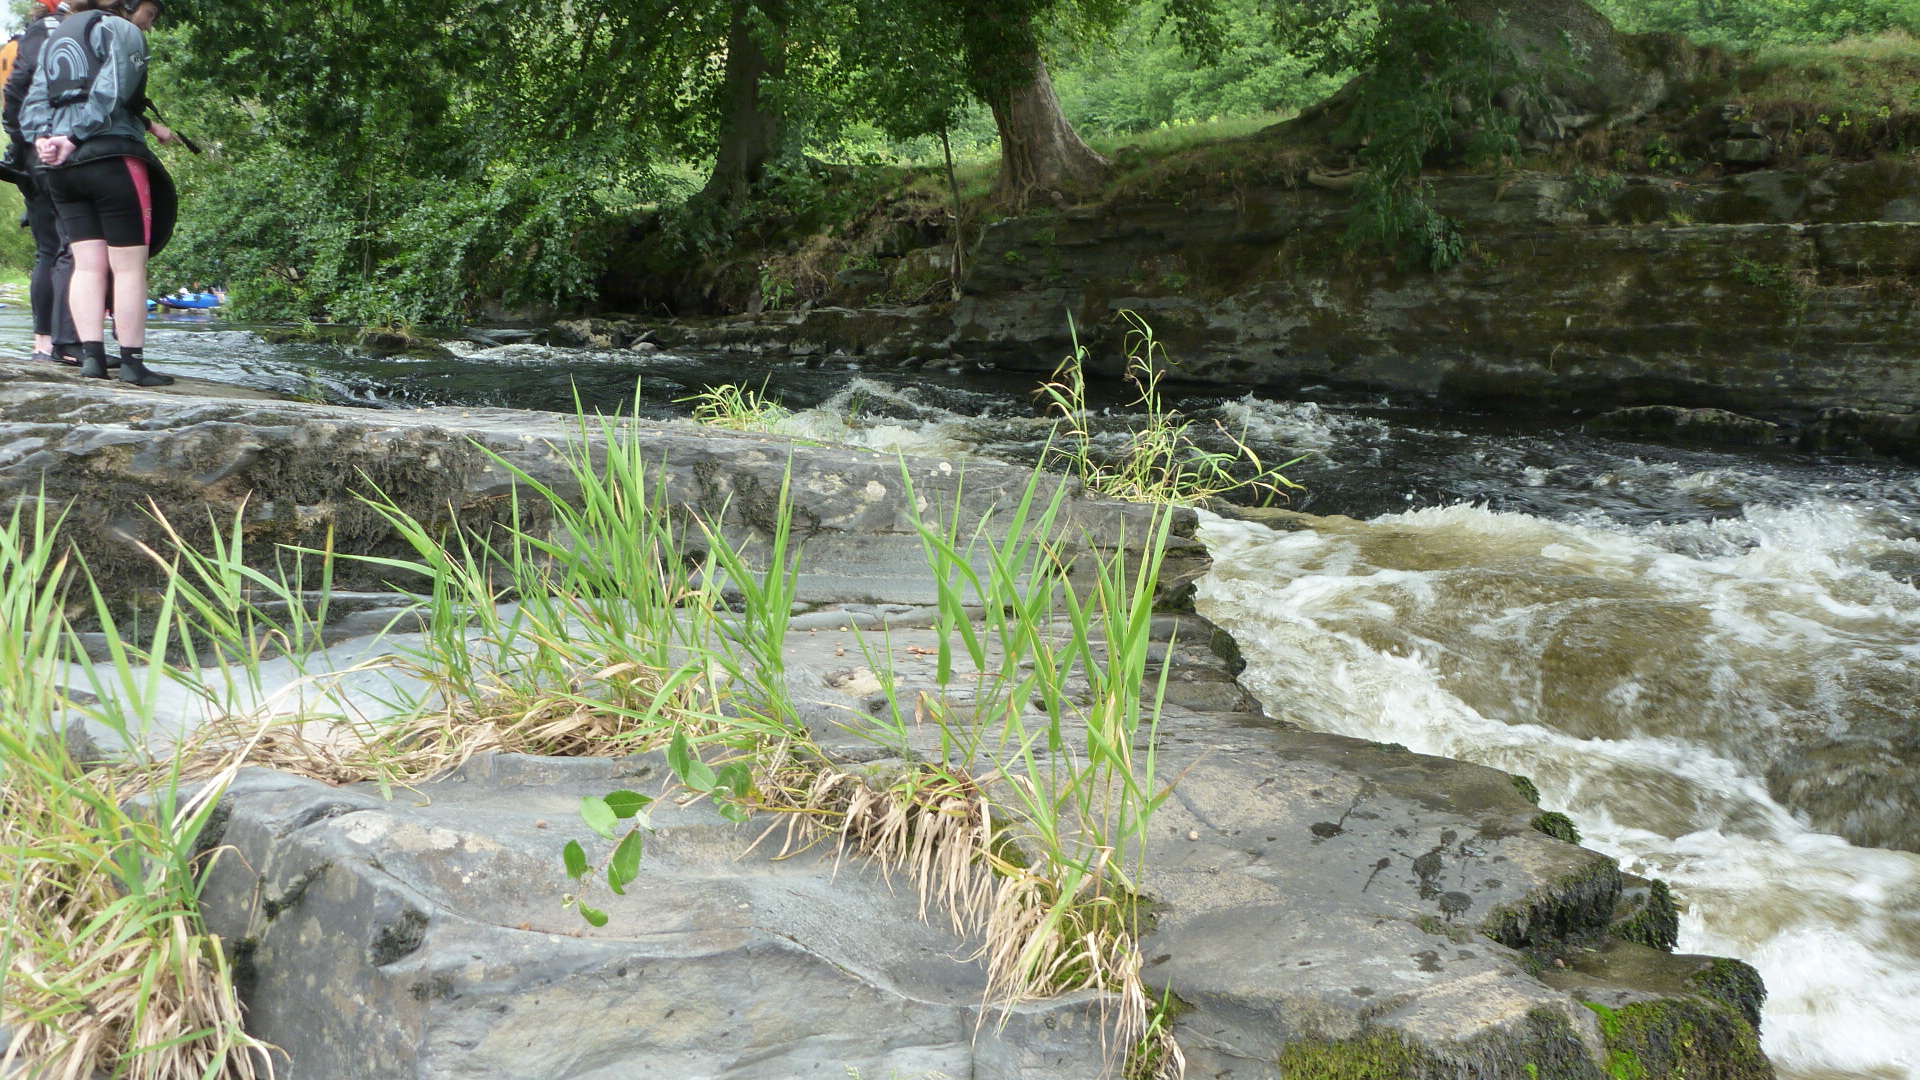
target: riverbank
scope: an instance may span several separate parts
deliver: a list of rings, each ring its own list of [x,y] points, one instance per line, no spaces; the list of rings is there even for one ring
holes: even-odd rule
[[[1920,375],[1911,358],[1920,257],[1920,165],[1908,135],[1920,125],[1903,92],[1916,50],[1901,37],[1756,56],[1699,50],[1662,108],[1642,118],[1553,145],[1527,145],[1499,169],[1474,168],[1446,150],[1429,155],[1430,200],[1460,241],[1437,263],[1345,242],[1362,169],[1326,116],[1171,149],[1122,149],[1102,185],[1083,192],[1051,192],[1017,208],[970,198],[956,207],[931,173],[828,177],[833,200],[782,218],[778,201],[743,225],[736,247],[688,253],[646,218],[615,241],[620,255],[601,283],[601,317],[562,323],[571,340],[604,348],[641,344],[909,365],[963,363],[1045,374],[1078,342],[1092,348],[1092,371],[1120,374],[1125,310],[1145,316],[1166,346],[1168,378],[1284,394],[1308,388],[1418,395],[1443,407],[1582,415],[1623,407],[1719,408],[1764,420],[1809,448],[1915,456]]]
[[[1238,650],[1186,607],[1187,585],[1206,568],[1191,513],[1175,512],[1157,543],[1150,508],[1088,500],[1067,484],[1057,521],[1069,588],[1097,588],[1103,559],[1159,567],[1136,629],[1068,633],[1127,693],[1114,704],[1162,702],[1139,750],[1173,791],[1140,838],[1139,895],[1153,902],[1132,956],[1141,982],[1179,1006],[1160,1011],[1194,1066],[1227,1076],[1346,1076],[1357,1063],[1388,1062],[1402,1075],[1597,1076],[1624,1060],[1647,1076],[1772,1074],[1753,1034],[1759,982],[1732,962],[1671,955],[1677,915],[1654,886],[1623,877],[1612,860],[1547,834],[1565,832],[1511,776],[1270,720],[1237,682]],[[216,833],[248,857],[220,860],[206,898],[206,923],[229,943],[255,1031],[297,1053],[288,1075],[399,1075],[411,1063],[511,1052],[548,1071],[610,1056],[739,1072],[764,1070],[766,1046],[787,1046],[782,1062],[997,1075],[1090,1075],[1114,1051],[1099,1040],[1110,1003],[1070,997],[1033,1004],[989,1040],[972,1039],[983,976],[965,957],[983,940],[965,919],[946,938],[873,875],[748,852],[721,799],[660,804],[648,855],[589,931],[562,928],[538,882],[566,889],[555,854],[581,796],[618,782],[661,795],[697,775],[670,753],[604,765],[477,757],[451,779],[423,785],[428,808],[382,798],[377,784],[343,788],[244,773]],[[570,501],[566,419],[499,409],[386,413],[161,395],[52,378],[5,383],[0,416],[10,453],[0,467],[13,497],[72,499],[72,533],[103,573],[139,562],[135,541],[168,542],[135,515],[136,489],[181,524],[216,510],[264,561],[279,541],[348,554],[396,555],[355,491],[410,519],[509,528],[508,479],[545,479]],[[714,525],[711,543],[769,544],[790,525],[801,544],[776,633],[791,649],[756,647],[760,672],[778,655],[786,694],[832,769],[870,777],[904,761],[942,762],[941,739],[987,698],[924,659],[952,647],[956,611],[987,639],[981,670],[1033,647],[948,602],[913,521],[936,506],[959,536],[997,537],[1032,474],[998,465],[896,458],[751,435],[623,425],[645,464],[660,460],[663,506]],[[843,1004],[810,1021],[740,1023],[796,996]],[[559,1048],[541,1033],[583,1009],[607,1019]],[[891,715],[905,742],[891,750],[861,725]],[[346,943],[318,961],[306,943],[321,932]],[[702,1034],[723,1018],[745,1043],[716,1043]],[[874,1039],[872,1031],[927,1032],[904,1045]],[[868,913],[858,933],[843,920],[848,902]],[[1139,634],[1129,661],[1114,654],[1124,634]],[[349,986],[363,1005],[325,1007]],[[991,774],[1012,764],[992,753],[977,760]],[[632,924],[665,918],[670,925],[636,936]],[[760,602],[739,576],[748,620]],[[1073,719],[1065,745],[1094,736]],[[1249,954],[1249,926],[1273,947]],[[406,543],[443,550],[427,529]]]

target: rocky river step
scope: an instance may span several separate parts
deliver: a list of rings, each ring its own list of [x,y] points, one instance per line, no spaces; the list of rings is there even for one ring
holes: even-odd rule
[[[264,770],[247,771],[233,787],[204,901],[208,925],[236,947],[252,1029],[287,1050],[289,1080],[348,1077],[859,1076],[1098,1077],[1109,1062],[1098,999],[1079,995],[983,1013],[979,942],[919,914],[913,886],[823,848],[782,860],[761,819],[736,827],[702,802],[660,802],[639,882],[607,902],[608,925],[592,930],[559,905],[568,887],[557,853],[566,840],[594,841],[575,813],[580,797],[620,787],[667,795],[672,778],[658,754],[616,761],[499,756],[476,759],[450,777],[385,797],[371,783],[340,788]],[[1539,812],[1506,773],[1275,723],[1239,694],[1187,691],[1164,709],[1158,769],[1179,781],[1152,824],[1144,883],[1152,929],[1141,942],[1147,986],[1172,993],[1190,1076],[1233,1078],[1390,1076],[1601,1077],[1627,1054],[1647,1076],[1770,1077],[1748,1014],[1758,981],[1738,962],[1670,955],[1611,936],[1624,881],[1611,859],[1547,836],[1532,823]],[[851,768],[885,769],[888,756],[846,727],[872,705],[873,677],[848,630],[793,632],[789,684],[817,736]],[[1169,625],[1174,685],[1236,689],[1196,616]],[[903,694],[935,689],[921,659],[934,631],[898,629],[884,637]],[[1353,1072],[1376,1058],[1392,1072]]]
[[[578,800],[618,785],[664,795],[668,774],[658,754],[613,761],[499,755],[413,788],[340,787],[256,768],[240,775],[210,842],[225,846],[205,885],[204,919],[231,947],[252,1030],[285,1049],[287,1079],[868,1076],[1091,1077],[1116,1074],[1124,1049],[1103,1045],[1103,999],[1076,995],[983,1012],[979,943],[921,914],[910,885],[816,851],[780,860],[760,818],[738,827],[703,802],[660,802],[641,876],[594,930],[562,909],[561,844],[583,836]],[[1752,1022],[1759,980],[1739,962],[1667,955],[1674,917],[1606,856],[1558,839],[1516,779],[1493,769],[1272,721],[1239,685],[1233,645],[1197,616],[1170,609],[1156,625],[1153,671],[1167,665],[1168,699],[1159,728],[1158,777],[1178,780],[1151,823],[1144,867],[1143,981],[1166,999],[1192,1076],[1225,1078],[1482,1077],[1770,1077]],[[424,516],[450,504],[468,524],[500,510],[511,485],[481,446],[563,485],[559,446],[579,430],[570,418],[504,409],[371,411],[173,395],[0,372],[0,489],[11,499],[45,497],[68,508],[70,531],[110,588],[147,580],[134,541],[158,542],[147,499],[183,528],[242,512],[257,540],[316,545],[331,527],[340,549],[375,553],[391,543],[353,496],[369,479]],[[751,531],[791,467],[796,526],[807,535],[802,597],[829,616],[789,631],[787,675],[800,718],[844,769],[884,769],[901,754],[938,753],[932,728],[883,751],[856,731],[878,684],[853,605],[922,605],[930,594],[896,458],[674,425],[641,425],[664,465],[670,508]],[[993,519],[1026,484],[1026,469],[911,459],[915,497],[958,510],[964,528]],[[886,650],[901,697],[944,692],[925,669],[935,630],[879,618],[866,646]],[[1138,545],[1150,509],[1080,497],[1067,506],[1085,548]],[[1167,585],[1188,580],[1204,562],[1188,512],[1177,519]]]

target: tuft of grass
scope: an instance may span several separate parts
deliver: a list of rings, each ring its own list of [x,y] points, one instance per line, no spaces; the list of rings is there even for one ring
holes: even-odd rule
[[[746,432],[775,432],[790,414],[778,401],[766,395],[764,382],[759,390],[733,384],[722,384],[676,401],[691,404],[693,419],[705,425]]]
[[[1069,532],[1066,479],[1037,470],[1012,505],[966,530],[956,507],[916,509],[913,520],[937,588],[938,692],[904,700],[885,661],[886,710],[858,730],[902,751],[891,775],[846,770],[815,743],[787,696],[782,650],[800,559],[787,487],[756,533],[668,506],[660,463],[647,460],[644,436],[615,417],[585,418],[563,451],[569,483],[551,486],[495,455],[515,481],[507,523],[479,533],[456,520],[423,522],[378,492],[366,500],[412,552],[364,559],[414,588],[424,633],[387,661],[425,686],[384,703],[398,719],[374,723],[356,714],[335,683],[321,646],[334,555],[285,548],[274,571],[251,569],[240,519],[196,553],[162,520],[172,550],[148,552],[171,571],[144,645],[133,645],[96,589],[91,598],[113,655],[94,671],[95,717],[127,746],[122,760],[90,771],[65,749],[60,671],[78,659],[51,525],[15,520],[0,551],[6,816],[0,823],[7,865],[6,1020],[18,1033],[11,1054],[163,1080],[225,1076],[250,1080],[267,1060],[243,1032],[220,944],[202,933],[195,908],[198,830],[233,770],[252,762],[339,782],[418,783],[486,751],[618,756],[661,748],[679,784],[737,822],[758,811],[786,817],[786,854],[821,843],[914,882],[923,914],[980,940],[989,1001],[1002,1005],[1078,989],[1101,990],[1109,1048],[1140,1076],[1175,1075],[1181,1058],[1166,1013],[1141,982],[1142,880],[1148,823],[1173,786],[1157,773],[1156,736],[1167,671],[1148,677],[1153,592],[1171,516],[1156,514],[1143,543],[1100,556]],[[581,815],[611,846],[594,859],[576,842],[561,851],[572,906],[593,926],[608,920],[593,904],[598,879],[618,893],[638,874],[649,798],[617,790],[582,802]],[[169,681],[188,687],[209,721],[196,739],[167,747],[149,730],[154,704]],[[912,753],[916,729],[931,724],[942,752]],[[904,505],[922,507],[903,459]],[[268,681],[268,661],[294,674],[287,687]]]
[[[802,832],[835,836],[839,853],[858,852],[917,886],[923,914],[942,909],[958,933],[981,935],[989,999],[1007,1009],[1021,1001],[1084,989],[1102,990],[1110,1052],[1170,1069],[1183,1060],[1168,1026],[1153,1024],[1154,1006],[1140,975],[1141,904],[1137,896],[1150,817],[1172,791],[1156,777],[1157,730],[1167,671],[1153,682],[1146,676],[1154,585],[1171,516],[1157,514],[1137,562],[1130,563],[1123,542],[1112,555],[1075,562],[1062,516],[1066,485],[1037,471],[1020,499],[991,532],[986,519],[964,535],[957,518],[914,516],[937,588],[935,693],[902,701],[887,648],[865,650],[887,696],[880,718],[847,725],[912,763],[879,783],[816,760],[798,764],[760,784],[773,808],[792,812]],[[914,731],[930,723],[940,743],[937,753],[914,753]],[[919,505],[903,463],[907,505]]]
[[[1264,505],[1297,486],[1281,472],[1302,458],[1269,467],[1243,438],[1216,421],[1213,436],[1227,448],[1210,450],[1198,440],[1193,423],[1166,404],[1159,389],[1170,363],[1164,344],[1159,341],[1148,321],[1131,309],[1120,313],[1129,325],[1123,342],[1126,356],[1125,378],[1139,393],[1119,447],[1102,446],[1092,429],[1092,416],[1086,405],[1084,367],[1088,354],[1070,321],[1073,349],[1039,391],[1064,424],[1063,443],[1042,461],[1061,464],[1096,494],[1118,500],[1189,505],[1217,497],[1247,497]]]
[[[0,1052],[0,1074],[25,1063],[48,1076],[110,1075],[138,1080],[249,1079],[272,1073],[266,1047],[246,1035],[222,943],[205,932],[196,911],[200,832],[238,762],[231,759],[189,793],[182,755],[159,758],[143,752],[159,676],[143,679],[132,669],[136,655],[116,644],[107,674],[94,676],[97,690],[114,680],[130,694],[82,709],[72,702],[65,682],[83,660],[65,613],[71,568],[42,499],[28,515],[19,503],[0,530],[0,902],[8,923],[0,945],[0,1023],[14,1032]],[[113,763],[88,762],[69,738],[70,724],[84,720],[107,730],[128,749]],[[186,625],[175,586],[160,596],[152,654],[165,655],[170,635]],[[95,589],[95,613],[114,639],[113,614]]]

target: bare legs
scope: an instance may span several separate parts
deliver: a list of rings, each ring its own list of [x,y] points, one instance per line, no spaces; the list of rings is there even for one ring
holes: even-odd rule
[[[111,282],[116,339],[120,347],[121,380],[141,386],[159,386],[173,382],[170,378],[146,370],[139,354],[144,345],[147,280],[146,267],[148,250],[147,246],[109,247],[103,239],[73,242],[74,273],[69,292],[71,310],[83,350],[83,376],[106,377],[104,334],[106,300]]]
[[[74,273],[69,295],[75,326],[82,341],[104,341],[105,312],[109,280],[112,284],[116,342],[126,348],[144,347],[147,250],[146,246],[109,248],[103,239],[73,242]]]

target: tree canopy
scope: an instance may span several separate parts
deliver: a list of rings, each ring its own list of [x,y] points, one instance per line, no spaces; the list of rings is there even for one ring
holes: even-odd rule
[[[950,136],[998,154],[995,195],[1008,205],[1099,186],[1109,166],[1082,134],[1143,131],[1170,122],[1298,109],[1328,97],[1357,71],[1377,71],[1368,95],[1351,87],[1335,95],[1374,192],[1358,213],[1382,230],[1420,233],[1430,256],[1454,241],[1419,201],[1421,160],[1431,146],[1456,142],[1464,123],[1492,154],[1510,146],[1517,125],[1571,122],[1640,85],[1626,67],[1606,93],[1590,93],[1622,53],[1614,29],[1677,29],[1736,42],[1866,32],[1913,23],[1905,0],[1595,0],[1450,0],[1379,5],[1373,0],[644,0],[618,5],[565,0],[536,9],[489,0],[436,12],[388,0],[319,0],[296,6],[233,0],[177,0],[156,42],[155,94],[181,126],[222,153],[179,165],[187,206],[178,243],[160,269],[180,277],[233,283],[242,311],[261,316],[416,322],[589,302],[619,224],[652,207],[675,208],[687,244],[720,242],[745,205],[818,174],[817,156],[859,144],[869,154],[896,155],[907,141]],[[1547,54],[1572,41],[1572,65]],[[1533,106],[1515,107],[1528,84],[1538,91]]]

